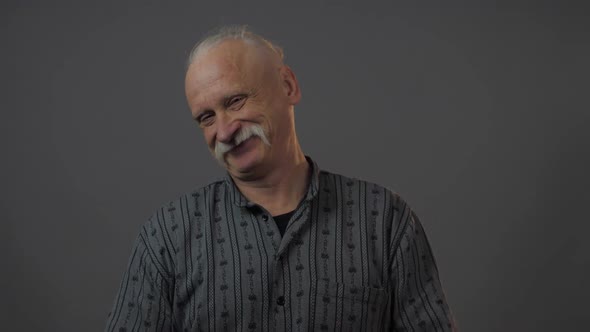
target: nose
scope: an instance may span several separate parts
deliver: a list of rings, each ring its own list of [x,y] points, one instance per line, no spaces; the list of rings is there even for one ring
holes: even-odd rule
[[[235,121],[232,117],[223,112],[221,112],[216,120],[217,127],[216,138],[217,141],[228,144],[231,143],[235,135],[240,128],[240,124],[239,121]]]

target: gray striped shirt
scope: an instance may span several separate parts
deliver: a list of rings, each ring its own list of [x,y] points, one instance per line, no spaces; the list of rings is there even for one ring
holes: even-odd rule
[[[440,283],[435,262],[424,231],[417,217],[398,195],[378,185],[320,170],[315,162],[308,158],[312,169],[310,182],[306,195],[293,214],[282,238],[273,219],[264,208],[250,202],[242,195],[229,176],[198,189],[160,207],[142,228],[133,248],[132,254],[107,324],[106,331],[301,331],[324,330],[368,331],[372,330],[447,331],[453,329],[453,320]]]

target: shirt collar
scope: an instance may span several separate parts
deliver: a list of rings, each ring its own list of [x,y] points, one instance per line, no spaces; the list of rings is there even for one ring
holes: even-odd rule
[[[225,182],[230,194],[230,198],[233,204],[244,207],[251,207],[255,205],[254,203],[248,201],[246,197],[242,195],[235,183],[227,171],[223,179]],[[312,200],[316,195],[319,189],[319,176],[320,170],[316,162],[309,156],[305,156],[305,157],[311,168],[311,177],[304,200]]]

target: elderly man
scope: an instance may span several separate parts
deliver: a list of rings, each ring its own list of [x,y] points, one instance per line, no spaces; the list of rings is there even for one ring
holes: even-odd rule
[[[294,72],[283,63],[282,49],[242,27],[223,28],[201,42],[191,51],[185,83],[186,97],[194,119],[201,128],[210,151],[227,170],[227,177],[195,190],[160,207],[143,227],[135,243],[128,267],[107,324],[107,331],[147,330],[151,331],[276,330],[298,331],[333,330],[361,331],[376,330],[448,331],[453,329],[453,321],[439,279],[434,259],[418,218],[398,195],[379,185],[321,170],[317,164],[303,153],[297,138],[294,121],[294,107],[302,97]]]

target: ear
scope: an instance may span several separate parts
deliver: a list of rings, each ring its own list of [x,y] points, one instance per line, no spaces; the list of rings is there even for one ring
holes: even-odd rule
[[[300,101],[301,97],[301,93],[298,82],[292,70],[287,66],[283,65],[280,70],[282,85],[283,90],[291,105],[295,105]]]

